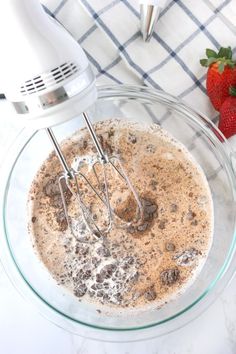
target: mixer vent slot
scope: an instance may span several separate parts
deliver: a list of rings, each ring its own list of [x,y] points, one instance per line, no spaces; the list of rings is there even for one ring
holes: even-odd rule
[[[76,64],[69,62],[70,63],[65,63],[55,68],[48,72],[42,74],[29,80],[25,81],[23,85],[20,88],[20,93],[25,96],[28,95],[32,94],[36,92],[48,89],[50,87],[55,85],[59,83],[78,72],[78,68]]]

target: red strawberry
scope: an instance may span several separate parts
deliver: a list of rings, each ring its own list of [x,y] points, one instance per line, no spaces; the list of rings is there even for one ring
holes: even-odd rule
[[[221,107],[220,109],[220,113],[219,128],[226,138],[228,138],[233,135],[236,134],[236,87],[231,87],[229,91],[230,95],[224,102]]]
[[[236,85],[236,61],[232,59],[232,52],[231,47],[225,48],[221,47],[218,53],[210,49],[206,49],[207,59],[201,59],[200,61],[201,65],[209,68],[207,74],[207,79],[206,83],[207,93],[210,99],[212,104],[217,111],[219,111],[221,106],[226,98],[229,96],[229,88]]]

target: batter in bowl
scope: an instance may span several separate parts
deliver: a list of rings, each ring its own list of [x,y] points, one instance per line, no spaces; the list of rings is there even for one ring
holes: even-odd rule
[[[74,229],[77,230],[76,236],[71,234],[65,217],[57,180],[62,167],[53,152],[44,162],[34,179],[29,196],[29,210],[30,216],[29,227],[35,251],[56,281],[70,291],[81,301],[87,301],[117,308],[142,308],[161,305],[179,295],[192,283],[202,267],[207,256],[212,242],[213,214],[212,200],[206,177],[189,152],[166,132],[156,125],[146,126],[114,119],[97,123],[95,128],[105,151],[109,155],[117,155],[122,161],[126,171],[137,191],[144,209],[144,217],[141,224],[131,226],[126,229],[115,227],[107,234],[99,238],[93,236],[82,221],[80,213],[70,192],[65,189],[65,196]],[[76,170],[83,160],[88,162],[95,153],[94,146],[87,131],[84,129],[77,132],[62,144],[62,149],[69,162]],[[125,189],[120,179],[111,177],[108,172],[109,183],[113,207],[121,219],[127,221],[132,218],[134,211],[133,200]],[[91,203],[94,217],[101,223],[106,222],[104,210],[92,197],[84,187],[85,200]],[[89,175],[89,163],[82,168]]]

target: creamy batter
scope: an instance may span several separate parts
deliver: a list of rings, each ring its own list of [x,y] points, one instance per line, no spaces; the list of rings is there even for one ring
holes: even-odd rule
[[[61,173],[61,166],[53,152],[43,164],[32,183],[29,198],[30,221],[29,225],[34,247],[39,257],[57,282],[71,291],[82,301],[97,302],[114,307],[143,307],[150,305],[162,304],[181,293],[194,279],[202,266],[211,246],[213,217],[212,202],[209,188],[203,172],[184,147],[156,125],[144,126],[134,123],[117,120],[96,123],[95,128],[104,149],[109,156],[118,156],[137,191],[144,210],[144,216],[140,224],[132,224],[136,210],[136,204],[132,194],[128,190],[122,178],[108,168],[107,172],[111,203],[121,222],[132,222],[126,229],[114,225],[109,233],[96,237],[89,232],[81,217],[81,212],[73,196],[65,187],[64,193],[73,230],[73,235],[67,223],[56,177]],[[90,163],[97,154],[87,131],[84,129],[77,132],[62,144],[62,149],[69,163],[76,169],[80,168],[95,185],[97,183],[91,169]],[[85,183],[79,179],[79,183],[85,203],[89,203],[92,216],[101,228],[107,225],[106,209],[88,189]],[[101,168],[97,165],[97,173],[101,178]]]

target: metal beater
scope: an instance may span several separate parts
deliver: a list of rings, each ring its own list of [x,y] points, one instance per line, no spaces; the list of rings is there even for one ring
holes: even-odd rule
[[[80,211],[82,212],[83,220],[90,231],[99,238],[105,233],[109,232],[116,219],[120,219],[119,215],[114,210],[111,206],[109,195],[109,190],[106,169],[108,165],[114,170],[114,173],[118,174],[125,184],[136,203],[136,210],[132,222],[125,222],[124,220],[120,220],[119,227],[128,227],[133,224],[142,219],[142,206],[137,193],[124,169],[120,159],[116,156],[109,156],[105,154],[89,118],[87,114],[83,111],[83,116],[88,130],[92,139],[97,152],[97,159],[93,162],[92,169],[95,177],[98,183],[98,187],[97,188],[93,185],[85,174],[79,170],[75,170],[69,167],[59,145],[51,128],[47,128],[47,131],[59,160],[63,168],[64,172],[58,179],[61,197],[62,198],[63,206],[67,222],[73,235],[75,231],[68,212],[68,208],[63,187],[65,184],[78,203]],[[96,196],[104,205],[108,221],[106,228],[101,229],[94,219],[89,206],[83,202],[81,192],[78,181],[79,179],[83,179]],[[102,179],[99,177],[95,167],[99,163],[102,167]]]

